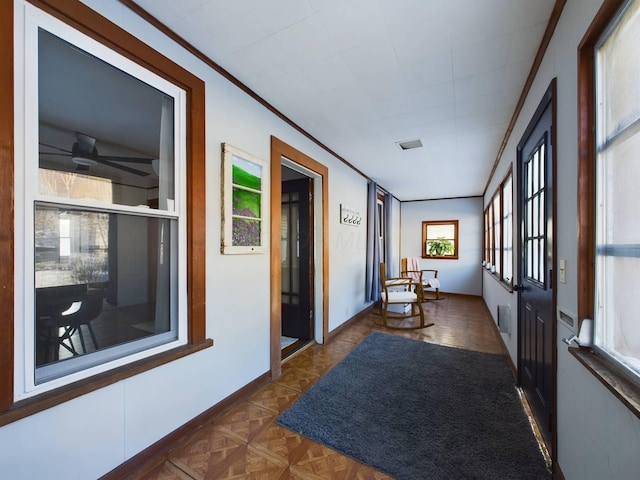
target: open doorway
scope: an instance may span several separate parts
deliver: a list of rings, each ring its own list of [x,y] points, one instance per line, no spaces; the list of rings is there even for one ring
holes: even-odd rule
[[[283,273],[282,250],[282,167],[284,166],[307,178],[313,195],[310,222],[313,234],[310,251],[312,266],[309,273],[310,303],[313,317],[311,341],[323,344],[328,338],[328,319],[329,299],[328,282],[329,274],[328,203],[328,168],[300,151],[272,136],[271,143],[270,194],[271,198],[270,233],[270,250],[271,276],[270,291],[271,303],[270,326],[270,372],[272,380],[278,378],[282,375],[282,316],[283,304],[282,277]]]
[[[281,346],[283,359],[301,348],[313,339],[314,327],[314,266],[313,255],[314,249],[313,212],[313,186],[312,179],[302,173],[283,165],[281,173],[281,261],[282,309]]]

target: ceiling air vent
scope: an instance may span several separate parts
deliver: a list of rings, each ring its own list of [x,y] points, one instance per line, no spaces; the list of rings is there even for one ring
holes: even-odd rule
[[[412,140],[400,142],[396,142],[396,143],[401,150],[406,150],[418,148],[422,147],[423,145],[420,139],[415,139],[417,140]]]

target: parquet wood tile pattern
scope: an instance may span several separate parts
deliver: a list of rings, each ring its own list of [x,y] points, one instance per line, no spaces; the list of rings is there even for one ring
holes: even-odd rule
[[[281,377],[265,386],[245,400],[233,406],[221,416],[200,428],[171,452],[163,464],[148,472],[132,477],[138,480],[208,479],[321,480],[385,480],[391,477],[277,425],[274,420],[373,331],[399,335],[427,342],[491,353],[504,353],[502,345],[482,298],[449,294],[443,294],[444,299],[423,304],[426,318],[436,324],[432,327],[420,330],[390,330],[373,324],[380,319],[374,313],[367,314],[339,333],[326,345],[313,345],[295,354],[283,363]]]

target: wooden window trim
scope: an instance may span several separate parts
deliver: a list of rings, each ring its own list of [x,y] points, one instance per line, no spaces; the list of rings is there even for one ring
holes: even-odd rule
[[[20,419],[111,384],[211,346],[213,341],[206,338],[205,295],[205,253],[206,249],[205,226],[205,86],[203,81],[77,0],[61,2],[54,0],[28,0],[34,5],[187,91],[187,279],[189,328],[187,345],[154,356],[22,401],[14,403],[14,324],[14,226],[15,204],[13,184],[14,174],[14,61],[14,17],[13,2],[0,2],[0,87],[4,93],[0,98],[0,220],[6,227],[0,233],[0,302],[4,305],[0,322],[0,426]]]
[[[436,259],[457,260],[459,257],[459,230],[458,228],[459,220],[440,220],[438,221],[422,221],[422,245],[421,249],[422,253],[422,258],[427,259]],[[432,225],[454,225],[454,248],[455,254],[446,256],[437,256],[429,255],[426,249],[427,231],[428,227]]]
[[[596,118],[595,91],[595,45],[626,0],[605,0],[588,29],[578,48],[578,200],[577,204],[578,222],[578,254],[577,277],[578,299],[578,319],[593,318],[594,312],[595,276],[595,227],[593,219],[595,218],[595,122]],[[602,356],[589,349],[568,348],[572,355],[636,416],[640,418],[640,389],[618,372],[616,368]]]

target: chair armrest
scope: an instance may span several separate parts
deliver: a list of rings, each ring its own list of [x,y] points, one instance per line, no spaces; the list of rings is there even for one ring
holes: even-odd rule
[[[438,270],[434,269],[422,269],[424,270],[420,270],[421,276],[421,280],[422,278],[422,274],[424,274],[424,272],[431,272],[433,273],[433,277],[431,278],[437,278],[438,276]]]

